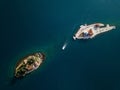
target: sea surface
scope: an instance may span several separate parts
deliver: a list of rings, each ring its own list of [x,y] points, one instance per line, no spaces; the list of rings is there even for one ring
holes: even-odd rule
[[[0,90],[120,90],[120,0],[1,0],[0,3]],[[22,79],[13,82],[14,71],[16,63],[23,57],[34,52],[44,52],[46,56],[46,60],[42,63],[41,67],[32,73]],[[106,24],[115,25],[116,29],[99,35],[94,38],[90,40],[79,40],[73,41],[72,37],[78,29],[81,24],[90,24],[100,22]],[[62,49],[65,42],[67,45],[63,51]]]

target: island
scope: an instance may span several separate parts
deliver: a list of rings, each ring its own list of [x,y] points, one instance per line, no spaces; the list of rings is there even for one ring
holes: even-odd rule
[[[82,25],[81,25],[77,32],[73,37],[74,40],[79,39],[90,39],[94,37],[99,34],[110,31],[111,30],[117,28],[114,26],[110,26],[108,23],[106,26],[102,23],[93,23],[95,24],[86,25],[88,24]]]
[[[35,53],[25,56],[23,59],[19,60],[19,61],[16,66],[15,69],[15,76],[14,74],[15,78],[20,78],[25,76],[35,70],[38,69],[41,64],[45,59],[45,55],[42,53],[37,52],[39,53]]]

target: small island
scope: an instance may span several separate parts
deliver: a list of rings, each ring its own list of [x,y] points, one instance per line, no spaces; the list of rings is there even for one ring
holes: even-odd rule
[[[93,23],[95,24],[86,25],[88,24],[82,25],[81,25],[77,32],[73,37],[74,40],[79,39],[91,39],[95,37],[97,35],[102,33],[107,32],[111,30],[116,29],[116,26],[110,26],[108,23],[106,26],[102,23]]]
[[[45,58],[45,55],[42,53],[34,53],[32,54],[31,54],[27,56],[20,60],[16,66],[15,71],[15,78],[19,78],[23,77],[28,74],[37,69],[38,69],[38,68],[41,64]]]

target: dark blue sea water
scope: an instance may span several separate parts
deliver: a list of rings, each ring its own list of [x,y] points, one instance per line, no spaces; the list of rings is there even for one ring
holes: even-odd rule
[[[0,52],[0,90],[120,90],[120,0],[1,0],[0,3]],[[20,80],[18,80],[14,83],[10,82],[12,81],[15,65],[22,57],[30,53],[36,52],[38,51],[44,52],[46,55],[46,59],[43,63],[40,68],[31,74]],[[87,23],[88,24],[94,23],[96,22],[100,22],[105,24],[109,23],[110,25],[114,25],[117,27],[116,30],[112,30],[112,31],[101,34],[90,40],[78,40],[76,41],[72,40],[72,37],[79,27],[79,25]],[[64,51],[62,49],[63,44],[67,41],[69,43]]]

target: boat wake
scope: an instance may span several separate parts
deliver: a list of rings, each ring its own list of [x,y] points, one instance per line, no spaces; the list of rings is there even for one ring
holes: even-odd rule
[[[73,34],[75,29],[76,31],[76,26],[79,26],[77,25],[78,24],[74,25],[72,30],[68,35],[68,37],[67,37],[65,42],[62,47],[62,50],[65,50],[69,43],[70,44],[71,43],[73,39],[71,37]]]

